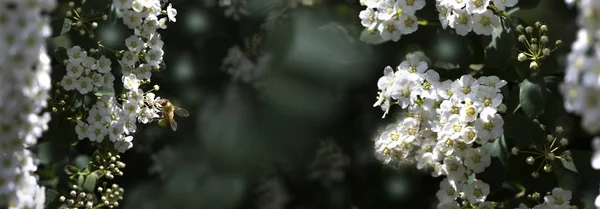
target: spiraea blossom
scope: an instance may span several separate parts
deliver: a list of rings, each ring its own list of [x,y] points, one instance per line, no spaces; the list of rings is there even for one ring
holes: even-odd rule
[[[564,105],[566,110],[581,116],[581,125],[583,129],[589,133],[594,134],[600,132],[600,70],[600,35],[598,31],[600,28],[600,15],[600,1],[588,0],[572,1],[566,0],[567,3],[575,3],[578,11],[577,23],[579,27],[576,39],[571,46],[571,50],[567,57],[567,63],[564,80],[560,87],[561,92],[564,98]],[[594,154],[592,160],[592,166],[596,169],[600,169],[600,139],[593,139]],[[596,206],[600,208],[600,194],[596,200]]]
[[[519,0],[436,0],[436,8],[439,13],[439,18],[441,25],[444,29],[449,26],[456,30],[457,34],[464,36],[472,31],[479,35],[491,35],[494,27],[500,26],[500,18],[493,12],[502,12],[508,7],[515,6]],[[367,8],[359,13],[362,25],[370,31],[378,31],[382,38],[386,40],[398,41],[402,35],[410,34],[416,31],[418,27],[418,18],[415,14],[415,12],[425,7],[426,0],[361,0],[359,2]]]
[[[116,150],[123,152],[133,147],[133,135],[136,131],[137,123],[149,123],[160,117],[159,114],[161,110],[160,98],[150,91],[144,92],[139,86],[150,81],[153,72],[159,69],[162,62],[164,53],[163,48],[164,43],[158,30],[167,28],[167,21],[176,22],[177,10],[165,1],[153,0],[141,0],[125,1],[115,0],[112,5],[124,14],[122,18],[125,25],[131,29],[132,35],[125,39],[124,44],[125,48],[119,60],[112,61],[103,55],[97,50],[85,50],[77,45],[67,50],[66,73],[61,82],[61,86],[66,90],[76,90],[83,95],[92,92],[98,92],[99,88],[113,89],[115,79],[111,66],[112,62],[119,62],[122,73],[121,81],[126,93],[119,95],[104,94],[90,109],[86,118],[80,119],[75,127],[79,140],[87,139],[93,142],[101,142],[108,140],[113,143]]]
[[[37,160],[33,154],[28,148],[36,143],[44,131],[48,129],[47,124],[50,120],[50,114],[42,111],[47,105],[51,83],[50,73],[51,69],[51,61],[46,52],[46,40],[51,34],[51,29],[49,25],[49,18],[41,13],[52,11],[56,6],[55,0],[29,1],[14,1],[0,1],[0,44],[0,95],[0,138],[0,174],[0,208],[44,208],[45,194],[44,187],[38,185],[38,177],[33,174],[37,169]]]
[[[486,204],[486,197],[489,193],[489,185],[475,177],[491,164],[491,157],[482,146],[493,141],[502,136],[504,122],[498,111],[503,99],[499,89],[508,83],[494,76],[476,78],[470,75],[465,75],[454,81],[441,81],[438,72],[428,68],[427,62],[421,61],[416,55],[408,54],[406,60],[395,69],[389,66],[384,69],[384,75],[379,80],[377,85],[379,89],[378,101],[374,105],[382,108],[385,117],[391,108],[399,108],[403,109],[394,122],[383,128],[374,139],[376,157],[384,163],[393,166],[404,164],[416,165],[417,169],[432,170],[432,176],[446,176],[440,185],[440,190],[437,194],[441,208],[450,207],[461,200],[465,200],[474,205]]]

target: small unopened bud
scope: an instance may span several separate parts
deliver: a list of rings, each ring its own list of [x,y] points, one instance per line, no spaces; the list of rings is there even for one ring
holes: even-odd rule
[[[79,194],[79,198],[85,198],[86,194],[85,192],[80,192]]]
[[[536,201],[540,199],[541,198],[540,193],[536,192],[534,192],[531,197],[532,199],[532,200]]]
[[[526,33],[530,33],[529,34],[533,32],[533,27],[529,26],[528,25],[525,29]]]
[[[68,11],[65,13],[66,17],[71,17],[72,15],[72,11]]]
[[[543,55],[546,56],[550,56],[551,50],[548,48],[544,48],[542,51]]]
[[[98,23],[94,21],[94,23],[93,21],[91,25],[92,27],[93,28],[97,28],[98,27]]]
[[[531,68],[529,69],[536,70],[538,69],[538,63],[535,61],[533,61],[531,62],[529,67]]]
[[[529,156],[528,158],[527,156],[526,162],[527,164],[532,165],[535,163],[535,160],[533,156]]]
[[[531,44],[530,48],[532,51],[536,51],[537,53],[538,49],[539,49],[537,44]]]
[[[527,56],[523,53],[519,53],[517,59],[518,57],[518,61],[522,62],[526,60],[527,58]]]
[[[95,35],[93,34],[89,34],[88,38],[89,37],[91,39],[95,38]]]
[[[519,35],[518,37],[518,41],[524,43],[525,43],[527,39],[525,35]]]
[[[531,176],[535,179],[539,178],[539,172],[535,171],[531,173]]]
[[[563,43],[562,42],[561,40],[557,40],[555,43],[555,45],[559,46]]]
[[[544,171],[548,173],[552,171],[552,166],[550,164],[546,164],[544,167]]]
[[[544,35],[542,37],[541,35],[540,42],[546,44],[544,43],[548,43],[549,39],[548,40],[548,36]]]
[[[77,7],[76,10],[78,13],[81,13],[82,11],[81,7]]]
[[[64,196],[60,196],[59,199],[60,202],[65,202],[66,201],[66,197]]]
[[[549,134],[546,136],[546,140],[550,142],[551,142],[554,138],[555,137]]]
[[[519,33],[523,33],[524,27],[523,26],[519,24],[516,28],[516,31]]]
[[[69,7],[74,7],[75,5],[73,1],[70,1],[68,4]]]
[[[565,129],[561,126],[557,126],[555,130],[556,133],[559,134],[563,132],[564,130]]]
[[[520,150],[516,147],[512,147],[511,152],[513,155],[518,155],[519,151]]]
[[[80,35],[85,35],[86,31],[85,33],[85,29],[84,31],[83,29],[79,31]]]
[[[108,17],[105,13],[102,17],[102,18],[104,21],[108,20]]]
[[[154,85],[153,88],[154,91],[158,91],[160,89],[159,85]]]
[[[70,199],[67,201],[67,205],[71,206],[72,205],[74,204],[74,200],[72,199]]]
[[[556,157],[557,156],[553,153],[548,153],[547,155],[547,159],[551,161],[555,159]]]
[[[561,138],[560,140],[560,144],[563,146],[567,146],[569,144],[569,140],[566,138]]]
[[[505,113],[507,109],[507,106],[504,104],[500,104],[498,108],[498,112],[501,113]]]
[[[530,42],[534,44],[537,44],[538,43],[538,39],[536,38],[531,38],[531,41]]]
[[[538,21],[536,21],[534,25],[537,27],[535,28],[540,28],[542,24]]]
[[[544,33],[548,31],[548,29],[546,25],[542,25],[540,28],[540,30],[543,34]]]
[[[89,201],[86,203],[86,209],[90,209],[93,208],[93,203]]]
[[[69,196],[75,197],[77,195],[76,191],[72,190],[69,194],[71,195]]]

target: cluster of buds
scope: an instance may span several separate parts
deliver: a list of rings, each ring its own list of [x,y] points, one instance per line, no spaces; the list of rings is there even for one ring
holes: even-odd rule
[[[78,31],[81,36],[88,34],[89,38],[91,39],[95,37],[93,30],[97,28],[98,26],[97,20],[107,21],[109,16],[103,13],[99,13],[85,14],[82,10],[81,6],[86,3],[86,0],[80,1],[81,5],[77,5],[72,1],[69,2],[68,5],[71,9],[66,12],[65,16],[68,18],[64,24],[67,24],[74,29]]]
[[[530,150],[521,150],[515,146],[511,150],[512,155],[517,155],[521,153],[530,154],[525,160],[527,164],[532,165],[536,164],[536,161],[542,160],[537,169],[530,174],[534,178],[538,178],[540,174],[539,172],[542,166],[544,171],[548,173],[552,171],[552,167],[551,165],[554,160],[561,157],[556,155],[555,153],[559,148],[567,146],[569,142],[568,138],[560,137],[564,130],[561,126],[557,126],[553,134],[548,134],[546,137],[548,143],[542,146],[538,145],[531,145]],[[535,123],[539,124],[542,130],[546,131],[546,125],[540,124],[538,120],[534,119]]]
[[[124,189],[118,185],[117,184],[113,184],[109,187],[107,186],[107,182],[103,182],[101,186],[97,188],[97,190],[101,195],[100,200],[100,204],[109,208],[115,208],[119,206],[119,201],[123,200]]]
[[[515,28],[518,34],[518,41],[525,45],[526,50],[519,53],[517,59],[521,62],[530,61],[529,68],[536,71],[538,70],[542,60],[547,57],[558,48],[562,43],[561,39],[556,41],[553,48],[550,48],[550,44],[548,36],[547,37],[548,28],[546,25],[536,21],[535,26],[536,27],[519,25]]]
[[[106,178],[110,180],[114,179],[114,176],[123,176],[123,171],[122,173],[121,169],[125,168],[125,163],[122,162],[119,155],[113,155],[112,153],[108,153],[105,157],[100,154],[95,155],[94,160],[91,165],[96,168],[102,172]]]
[[[90,209],[94,207],[93,201],[93,197],[92,193],[88,193],[84,192],[81,188],[76,185],[72,185],[72,189],[69,193],[68,197],[62,196],[58,197],[60,202],[65,202],[68,209],[74,209],[81,208]]]

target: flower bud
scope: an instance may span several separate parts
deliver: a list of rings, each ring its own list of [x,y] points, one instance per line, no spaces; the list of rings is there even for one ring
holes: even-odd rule
[[[535,28],[540,28],[542,24],[538,21],[536,21],[534,25],[537,27]]]
[[[544,35],[542,37],[541,35],[540,42],[545,44],[546,43],[549,41],[548,36]]]
[[[519,35],[518,37],[518,41],[524,43],[525,43],[527,38],[526,37],[525,35]]]
[[[66,197],[64,196],[60,196],[59,199],[60,202],[65,202],[66,201]]]
[[[104,21],[108,20],[108,17],[105,13],[102,17],[102,18]]]
[[[93,23],[92,21],[91,27],[93,28],[97,28],[98,27],[98,23],[94,21]]]
[[[67,11],[65,15],[67,16],[65,17],[71,17],[72,15],[72,11]]]
[[[541,197],[540,193],[536,192],[534,192],[531,197],[532,197],[532,200],[536,201],[540,199]]]
[[[158,91],[160,89],[159,85],[154,85],[153,88],[154,91]]]
[[[516,27],[516,31],[519,33],[523,33],[524,27],[520,24]]]
[[[555,45],[559,46],[563,43],[562,42],[561,40],[557,40],[555,43]]]
[[[531,34],[533,31],[533,27],[529,26],[528,25],[525,29],[526,33],[527,33]]]
[[[535,52],[539,51],[537,50],[539,49],[537,44],[531,44],[530,47],[531,50]],[[533,41],[535,39],[532,39],[532,43]]]
[[[77,195],[76,191],[72,190],[70,193],[70,197],[71,196],[75,197]]]
[[[540,30],[543,34],[544,33],[548,31],[548,29],[546,25],[542,25],[540,28]]]
[[[80,35],[85,35],[86,31],[85,33],[85,30],[81,29],[83,30],[79,30]]]
[[[554,136],[549,134],[546,136],[546,140],[549,142],[551,142],[554,138]]]
[[[535,171],[531,173],[531,176],[535,179],[539,178],[539,172]]]
[[[512,147],[511,152],[513,155],[518,155],[519,151],[520,150],[516,147]]]
[[[547,159],[551,161],[555,159],[556,157],[557,156],[553,153],[548,153],[547,155]]]
[[[505,113],[507,109],[507,106],[504,104],[500,104],[498,108],[498,112],[501,113]]]
[[[532,165],[535,163],[535,160],[533,156],[529,156],[528,158],[527,156],[526,162],[527,164]]]
[[[556,133],[559,134],[563,132],[564,130],[565,129],[561,126],[557,126],[555,130]]]
[[[552,171],[552,166],[550,164],[546,164],[544,167],[544,171],[548,173]]]
[[[527,58],[527,56],[523,53],[519,53],[517,59],[518,57],[518,61],[522,62],[526,60]]]
[[[538,63],[535,61],[533,61],[531,62],[529,67],[531,68],[529,69],[536,70],[538,69]]]
[[[542,51],[543,55],[546,56],[550,56],[551,50],[548,48],[544,48]]]
[[[566,138],[561,138],[560,140],[560,144],[563,146],[567,146],[569,143],[568,139]]]

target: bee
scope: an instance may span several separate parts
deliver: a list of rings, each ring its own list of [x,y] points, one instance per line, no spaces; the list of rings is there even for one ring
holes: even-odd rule
[[[177,128],[177,123],[174,118],[175,114],[181,117],[188,117],[190,113],[186,110],[182,108],[175,106],[167,99],[160,99],[158,103],[161,107],[162,117],[158,122],[160,126],[167,126],[169,123],[174,132]]]

